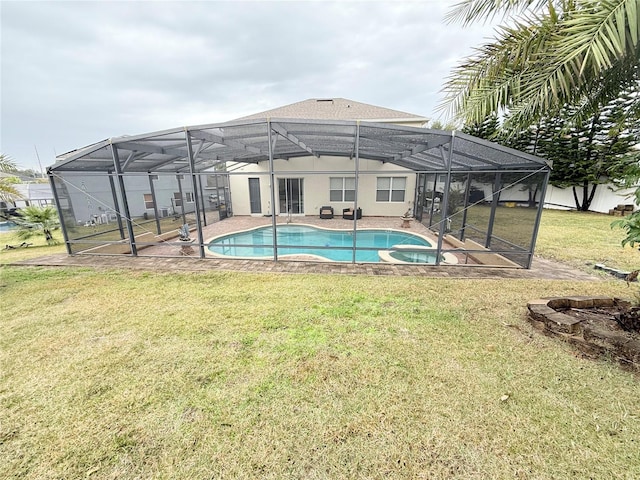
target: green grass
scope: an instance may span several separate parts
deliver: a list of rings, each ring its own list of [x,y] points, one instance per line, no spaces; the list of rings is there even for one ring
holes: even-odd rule
[[[26,248],[6,249],[6,245],[17,246],[25,241],[19,238],[15,232],[4,232],[0,233],[0,265],[38,257],[41,256],[67,252],[62,242],[64,241],[60,231],[54,232],[54,239],[60,243],[54,246],[48,246],[43,236],[34,236],[26,241],[32,245]]]
[[[604,263],[608,266],[625,270],[632,270],[640,268],[640,252],[637,248],[621,247],[621,242],[624,237],[624,230],[610,226],[615,217],[603,214],[588,212],[568,212],[553,210],[544,210],[536,247],[535,254],[550,259],[558,260],[578,267],[592,269],[594,263]]]
[[[123,478],[536,478],[640,478],[638,377],[610,361],[581,358],[569,345],[541,335],[526,323],[526,301],[542,296],[580,294],[628,296],[632,290],[622,281],[581,282],[447,279],[224,273],[172,273],[1,266],[2,307],[0,345],[0,469],[3,478]],[[569,237],[594,235],[582,220],[570,224],[571,214],[545,211],[543,231],[556,220]],[[5,264],[14,250],[0,256]],[[60,247],[42,248],[44,254]]]

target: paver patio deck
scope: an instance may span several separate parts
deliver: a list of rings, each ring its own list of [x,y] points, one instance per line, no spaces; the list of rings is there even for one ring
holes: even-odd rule
[[[109,268],[114,269],[130,269],[156,271],[229,271],[264,272],[290,274],[333,274],[387,276],[391,275],[456,278],[479,278],[514,279],[527,278],[588,281],[599,281],[601,277],[552,261],[535,257],[530,270],[476,265],[420,265],[380,263],[374,264],[359,264],[281,260],[277,261],[216,258],[210,257],[203,259],[179,255],[179,248],[174,242],[162,245],[152,246],[140,251],[137,257],[126,255],[77,255],[55,254],[17,262],[12,265],[32,266]],[[252,217],[236,216],[222,221],[216,222],[202,229],[205,242],[216,236],[264,225],[271,225],[271,217]],[[353,227],[353,221],[336,217],[329,220],[311,216],[289,218],[290,223],[307,224],[338,229],[348,229]],[[401,229],[402,219],[394,217],[365,217],[358,221],[358,228],[388,228]],[[417,233],[435,240],[433,234],[419,222],[413,222],[408,232]],[[277,220],[279,224],[288,222],[286,218],[280,216]]]
[[[90,256],[58,254],[31,259],[11,264],[21,266],[78,267],[106,269],[127,269],[157,271],[235,271],[292,274],[334,274],[384,276],[414,276],[439,278],[461,278],[478,279],[482,278],[505,279],[537,279],[583,281],[602,281],[600,277],[555,262],[535,257],[531,270],[521,269],[474,266],[440,266],[416,265],[376,264],[343,264],[323,262],[310,262],[210,259],[203,259],[188,257],[171,257]]]

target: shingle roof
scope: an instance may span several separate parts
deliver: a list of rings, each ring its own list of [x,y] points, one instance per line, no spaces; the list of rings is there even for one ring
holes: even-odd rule
[[[329,120],[402,120],[416,122],[429,120],[426,118],[418,115],[359,102],[343,98],[313,98],[239,118],[238,120],[272,118],[312,119]]]

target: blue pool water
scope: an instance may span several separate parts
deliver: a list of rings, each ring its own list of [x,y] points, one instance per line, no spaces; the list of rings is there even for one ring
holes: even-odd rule
[[[412,263],[429,264],[435,264],[436,260],[436,255],[435,251],[429,252],[419,252],[397,251],[392,251],[388,254],[395,259],[404,262]],[[441,262],[443,258],[441,255]]]
[[[324,257],[332,261],[352,261],[353,230],[332,230],[320,229],[309,226],[291,225],[283,225],[277,227],[278,256],[311,254]],[[223,236],[215,239],[207,246],[211,252],[227,256],[240,257],[273,257],[273,228],[269,226]],[[395,245],[409,245],[432,246],[428,240],[413,234],[391,230],[358,230],[356,236],[357,248],[370,250],[356,250],[356,262],[379,262],[378,250],[386,250]]]
[[[17,226],[12,222],[7,221],[4,221],[0,222],[0,233],[8,232],[15,229]]]

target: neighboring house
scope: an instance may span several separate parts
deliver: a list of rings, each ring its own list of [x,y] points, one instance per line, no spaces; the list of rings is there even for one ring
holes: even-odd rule
[[[143,177],[129,177],[124,180],[126,186],[130,213],[132,217],[154,217],[157,208],[159,219],[181,213],[183,208],[185,213],[193,212],[195,207],[194,194],[189,182],[178,181],[177,186],[174,179],[155,175],[150,177],[154,185],[155,203],[151,191],[150,179]],[[79,182],[70,184],[67,188],[67,194],[73,205],[73,213],[77,224],[96,223],[100,224],[115,222],[117,217],[113,211],[113,194],[109,183],[105,183],[103,178],[88,175],[81,178]]]
[[[275,207],[271,206],[269,167],[268,163],[230,165],[227,169],[234,172],[230,177],[230,187],[233,194],[233,207],[235,215],[318,215],[321,206],[330,205],[338,211],[353,204],[355,191],[355,176],[351,174],[340,175],[336,173],[327,174],[323,172],[354,172],[354,158],[324,155],[317,157],[311,156],[274,160],[274,168],[278,173],[276,177],[278,195]],[[358,205],[366,215],[381,216],[400,216],[410,208],[415,196],[415,172],[390,163],[361,159],[360,166]],[[340,98],[326,99],[310,99],[237,119],[246,120],[277,118],[324,120],[360,120],[414,127],[423,127],[429,120],[422,116]]]
[[[54,205],[54,199],[51,188],[50,183],[18,183],[12,185],[17,191],[21,197],[11,202],[0,202],[0,211],[24,208],[31,205],[40,206]]]

